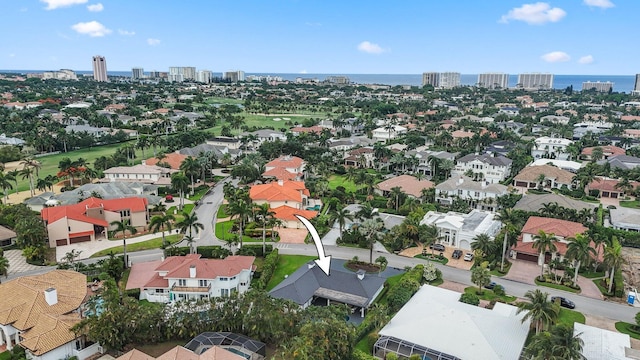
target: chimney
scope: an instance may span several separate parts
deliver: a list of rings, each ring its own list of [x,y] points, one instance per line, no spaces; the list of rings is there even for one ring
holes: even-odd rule
[[[277,183],[278,183],[279,186],[283,186],[284,185],[284,181],[282,179],[278,179]]]
[[[190,278],[195,278],[196,276],[196,267],[195,265],[191,265],[189,269]]]
[[[487,185],[488,187],[488,182],[484,181],[482,183],[482,189],[486,189]]]
[[[366,272],[365,271],[361,269],[356,272],[357,277],[359,280],[363,280],[365,276]]]
[[[457,181],[457,184],[460,185],[464,182],[464,179],[461,177],[459,177]]]
[[[308,269],[313,269],[311,268],[315,267],[315,262],[313,261],[309,261],[311,262],[307,263],[308,267]]]
[[[58,301],[57,290],[54,288],[49,288],[44,291],[45,300],[49,306],[57,305]]]

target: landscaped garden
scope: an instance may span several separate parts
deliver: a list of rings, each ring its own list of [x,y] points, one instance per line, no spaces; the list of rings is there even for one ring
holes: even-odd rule
[[[162,237],[152,239],[135,243],[127,244],[127,251],[130,252],[146,250],[157,249],[162,247]],[[102,250],[95,253],[90,257],[100,257],[108,255],[111,253],[118,254],[123,254],[123,244]],[[175,234],[166,236],[166,240],[169,246],[177,243],[181,241],[183,237],[183,234]],[[116,241],[122,242],[122,239],[118,240],[113,240]]]

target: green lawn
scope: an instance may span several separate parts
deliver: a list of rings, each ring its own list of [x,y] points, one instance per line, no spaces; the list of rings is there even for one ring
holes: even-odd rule
[[[162,243],[162,237],[158,237],[153,239],[137,243],[129,244],[127,246],[127,251],[130,252],[145,250],[156,249],[161,247]],[[105,256],[112,252],[115,254],[123,254],[123,246],[119,245],[114,247],[102,250],[92,255],[91,257],[98,257]],[[183,234],[167,235],[166,240],[171,244],[177,243],[182,240]],[[114,240],[117,241],[122,241],[120,240]]]
[[[577,311],[561,308],[557,322],[559,324],[567,325],[572,327],[575,322],[583,324],[585,323],[585,316],[581,313]]]
[[[579,293],[580,291],[581,290],[570,288],[570,287],[558,284],[546,282],[541,282],[536,279],[535,281],[536,285],[541,286],[562,290],[574,293]]]
[[[631,201],[620,201],[619,204],[620,206],[628,208],[639,208],[640,206],[640,200],[635,200]]]
[[[279,260],[273,275],[266,288],[267,291],[271,290],[285,278],[285,275],[290,275],[296,270],[303,265],[312,260],[317,258],[317,256],[291,255],[279,255]]]
[[[617,330],[621,333],[626,334],[635,339],[640,339],[640,332],[638,332],[632,329],[633,326],[637,326],[637,325],[629,323],[623,322],[616,322],[615,325],[616,330]]]
[[[12,355],[11,351],[8,351],[8,350],[1,353],[0,354],[0,360],[10,360],[12,356],[10,355]]]
[[[195,202],[196,201],[200,200],[209,189],[210,188],[203,188],[203,189],[196,191],[193,196],[189,196],[188,199]]]
[[[215,226],[215,233],[217,238],[222,240],[229,239],[232,235],[236,235],[238,234],[231,234],[231,230],[233,226],[234,220],[227,220],[229,221],[217,222]],[[252,238],[246,235],[243,235],[243,242],[262,242],[262,238]],[[267,241],[271,242],[271,239],[267,237]]]
[[[339,186],[344,187],[346,192],[354,192],[364,187],[364,185],[356,185],[353,181],[349,180],[348,181],[344,175],[334,175],[330,176],[328,185],[331,190],[335,190]]]
[[[226,212],[227,205],[225,204],[224,204],[220,206],[217,214],[217,218],[220,219],[229,217],[229,216]]]
[[[578,274],[580,275],[590,279],[601,278],[605,276],[605,275],[604,271],[596,272],[591,271],[587,271],[583,272],[582,271]]]
[[[436,255],[437,256],[433,256],[430,254],[426,255],[418,254],[419,255],[415,255],[414,258],[419,258],[425,260],[436,262],[440,263],[444,265],[448,263],[449,259],[445,257],[443,257],[441,258]]]
[[[514,296],[505,295],[501,296],[496,295],[492,290],[486,289],[482,289],[482,294],[477,293],[478,288],[475,286],[471,286],[464,289],[464,293],[471,293],[476,295],[482,300],[492,301],[493,300],[499,300],[506,303],[510,303],[518,299]]]

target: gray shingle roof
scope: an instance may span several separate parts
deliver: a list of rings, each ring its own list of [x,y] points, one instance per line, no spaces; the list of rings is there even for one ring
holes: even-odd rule
[[[512,160],[507,158],[503,156],[492,156],[488,154],[481,154],[483,155],[475,154],[469,154],[458,159],[458,163],[464,163],[476,160],[486,163],[493,166],[509,166],[512,162]]]
[[[544,204],[555,203],[565,208],[570,208],[578,210],[585,209],[593,209],[595,205],[585,202],[571,199],[561,195],[555,194],[542,194],[544,195],[526,194],[515,205],[513,209],[529,211],[538,211],[542,208]]]

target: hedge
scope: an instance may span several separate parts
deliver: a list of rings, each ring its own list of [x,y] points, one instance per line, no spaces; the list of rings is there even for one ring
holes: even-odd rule
[[[237,251],[236,255],[243,255],[260,257],[264,257],[262,244],[248,244],[244,243],[242,248]],[[273,250],[273,244],[265,244],[266,255],[270,254]]]
[[[615,270],[614,277],[614,296],[620,298],[624,297],[624,279],[622,275],[622,272],[620,268],[619,268]]]
[[[279,259],[278,249],[274,249],[269,255],[267,255],[261,269],[261,273],[260,277],[256,283],[256,287],[259,289],[265,289],[267,285],[271,279],[274,273],[278,263]]]
[[[418,290],[423,278],[424,266],[420,264],[410,270],[402,277],[400,281],[390,288],[387,294],[388,303],[391,313],[395,313],[410,300],[410,299]]]
[[[225,258],[230,255],[231,255],[231,251],[229,249],[223,248],[220,246],[198,246],[196,252],[204,258],[215,259],[221,259]]]

